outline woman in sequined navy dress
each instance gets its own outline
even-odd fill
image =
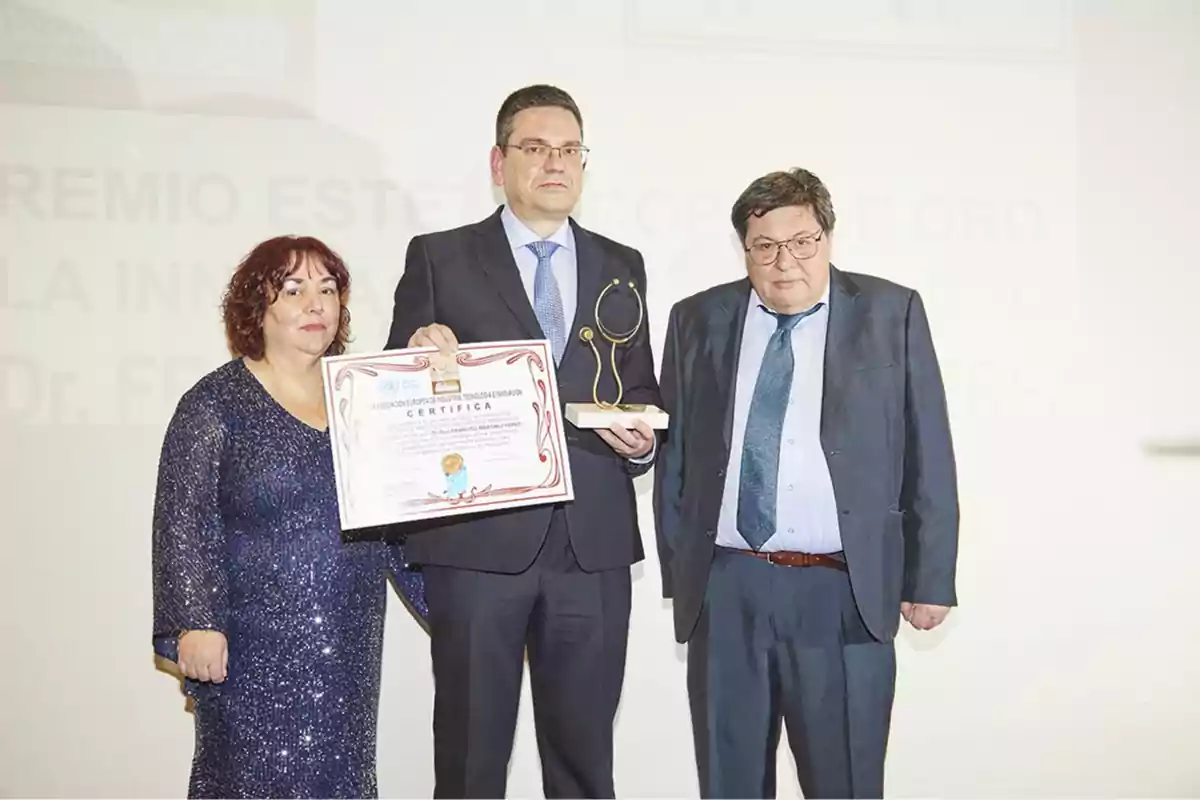
[[[227,336],[236,358],[207,375],[183,396],[169,425],[162,450],[153,520],[154,637],[156,653],[178,663],[195,706],[196,745],[189,790],[190,797],[376,797],[376,729],[388,573],[392,574],[408,609],[424,624],[425,608],[420,574],[405,570],[401,546],[374,542],[344,543],[340,528],[319,361],[321,355],[342,353],[348,336],[348,273],[340,258],[315,238],[282,237],[259,244],[238,267],[227,290],[223,309]]]

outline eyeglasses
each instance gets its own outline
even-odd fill
[[[586,146],[575,144],[566,145],[559,147],[554,147],[545,142],[537,141],[529,141],[518,144],[506,144],[501,147],[505,149],[512,148],[520,150],[526,157],[538,160],[547,160],[551,153],[557,153],[562,160],[569,163],[582,165],[586,163],[589,150]]]
[[[785,241],[764,240],[757,240],[749,247],[744,249],[750,256],[753,262],[761,266],[774,264],[785,246],[790,254],[799,261],[814,257],[819,248],[819,243],[824,235],[824,230],[815,235],[811,234],[802,234]]]

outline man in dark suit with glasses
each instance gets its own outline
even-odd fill
[[[732,222],[746,255],[747,278],[703,291],[674,305],[669,319],[660,384],[670,425],[657,460],[654,503],[665,596],[673,597],[676,638],[688,644],[687,680],[701,793],[705,797],[774,797],[776,751],[784,722],[805,797],[881,797],[894,688],[896,635],[901,617],[920,630],[938,626],[956,602],[955,581],[959,517],[954,456],[943,385],[921,295],[883,279],[839,271],[830,264],[835,215],[828,190],[814,174],[800,169],[768,174],[752,182],[733,206]]]
[[[434,712],[435,797],[504,797],[527,648],[537,737],[546,797],[613,797],[613,723],[623,683],[631,599],[630,566],[644,557],[631,479],[650,469],[655,453],[654,431],[641,422],[635,428],[592,431],[566,427],[575,502],[469,515],[426,525],[407,537],[407,554],[424,571],[436,692]],[[413,238],[395,295],[394,315],[387,347],[435,346],[452,353],[460,343],[545,338],[551,340],[561,402],[593,402],[594,354],[578,335],[582,326],[595,327],[594,310],[601,290],[615,280],[646,293],[646,272],[640,252],[583,228],[570,217],[580,195],[588,151],[583,142],[582,117],[574,100],[559,88],[538,85],[514,91],[500,106],[491,156],[492,178],[505,193],[505,204],[481,222]],[[646,321],[635,338],[619,349],[617,361],[627,403],[660,404]],[[604,309],[619,318],[631,315],[635,305],[625,296]],[[607,371],[599,387],[602,398],[616,396],[615,381]]]

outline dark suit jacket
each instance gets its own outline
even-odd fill
[[[485,220],[456,229],[415,236],[408,246],[404,273],[395,291],[394,314],[386,349],[404,348],[417,328],[436,322],[448,326],[462,343],[544,338],[527,296],[498,210]],[[563,419],[576,500],[566,506],[570,538],[579,565],[587,571],[626,567],[645,557],[638,525],[632,477],[650,470],[650,465],[637,465],[618,455],[592,431],[578,430]],[[532,563],[549,528],[552,506],[543,505],[502,512],[486,512],[408,527],[406,550],[411,562],[508,573],[520,572]],[[557,374],[560,402],[592,402],[596,365],[592,349],[577,337],[581,326],[595,327],[595,303],[602,287],[613,280],[633,281],[645,298],[646,274],[640,252],[582,228],[572,219],[578,274],[577,310]],[[648,331],[647,319],[634,340],[618,349],[617,363],[624,386],[623,402],[661,404]],[[631,295],[612,292],[604,300],[603,315],[614,331],[628,331],[636,317],[636,304]],[[601,400],[615,397],[615,385],[609,372],[609,349],[598,343],[606,370],[600,385]]]
[[[869,631],[880,641],[890,641],[897,633],[901,600],[956,606],[955,580],[959,516],[955,463],[942,380],[923,304],[918,293],[881,279],[832,270],[820,438],[832,477],[844,550],[856,602]],[[703,607],[729,458],[734,390],[750,285],[745,279],[707,290],[676,303],[670,314],[661,377],[662,394],[671,423],[658,457],[654,503],[665,597],[673,597],[677,641],[687,642]]]

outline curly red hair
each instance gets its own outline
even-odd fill
[[[345,351],[350,331],[350,313],[347,306],[351,278],[341,257],[319,239],[307,236],[280,236],[262,242],[247,254],[237,267],[224,293],[222,311],[228,346],[234,357],[246,356],[257,361],[264,355],[263,319],[267,310],[277,297],[287,276],[308,257],[317,259],[336,281],[339,294],[340,318],[337,332],[325,355],[339,355]]]

